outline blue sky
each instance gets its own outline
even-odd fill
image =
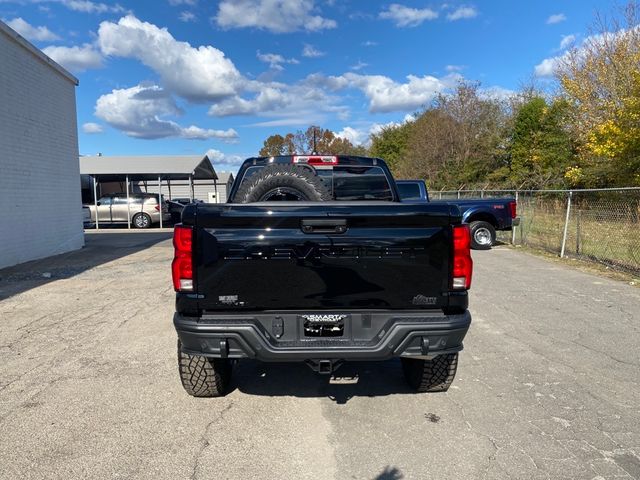
[[[488,95],[505,95],[534,78],[548,86],[554,59],[586,37],[596,11],[608,13],[615,3],[595,0],[433,2],[401,0],[393,2],[322,0],[157,0],[106,2],[83,0],[0,0],[0,18],[80,78],[77,101],[80,153],[113,155],[134,154],[198,154],[210,151],[219,170],[235,170],[240,159],[255,155],[268,135],[304,129],[314,123],[333,130],[357,143],[366,142],[370,133],[386,124],[403,122],[439,93],[452,88],[461,78],[480,81]]]

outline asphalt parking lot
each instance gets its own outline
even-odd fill
[[[176,371],[176,338],[171,322],[173,303],[169,266],[172,250],[168,232],[109,232],[87,234],[87,247],[81,251],[0,271],[0,478],[365,479],[640,478],[640,288],[575,270],[554,262],[502,247],[486,252],[474,252],[475,276],[471,299],[473,321],[453,387],[443,394],[411,394],[404,383],[398,362],[346,364],[333,380],[316,375],[304,365],[264,365],[249,361],[236,366],[232,392],[222,399],[195,399],[184,394]]]

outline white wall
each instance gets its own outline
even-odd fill
[[[75,85],[67,78],[20,45],[0,30],[0,268],[80,248],[84,245],[80,189],[75,92]]]

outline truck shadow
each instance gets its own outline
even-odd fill
[[[345,404],[354,397],[371,397],[401,394],[410,394],[414,392],[405,384],[402,370],[398,358],[381,362],[348,362],[343,365],[332,375],[321,375],[312,371],[309,367],[302,363],[264,363],[251,360],[243,360],[234,366],[231,388],[249,395],[269,396],[326,397],[339,404]]]
[[[105,231],[85,233],[85,246],[81,249],[24,263],[14,266],[0,269],[0,301],[4,300],[18,294],[60,279],[70,278],[92,268],[135,253],[148,248],[160,242],[166,242],[167,246],[171,247],[171,232],[166,232],[149,230],[141,231],[132,231],[111,229]]]

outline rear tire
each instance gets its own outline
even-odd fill
[[[484,221],[474,221],[470,223],[471,243],[471,247],[476,250],[489,250],[496,242],[496,230],[492,224]]]
[[[146,228],[150,228],[152,223],[151,219],[149,215],[145,213],[138,213],[133,216],[132,220],[132,224],[133,224],[135,228],[139,228],[143,229]]]
[[[178,342],[178,362],[180,377],[183,387],[188,394],[195,397],[219,397],[226,394],[231,374],[231,365],[229,359],[210,359],[204,356],[192,355],[182,352],[180,340]]]
[[[246,203],[283,200],[314,201],[326,201],[332,199],[331,193],[322,181],[310,168],[300,165],[293,164],[289,165],[276,165],[266,166],[247,181],[243,182],[235,197],[236,203]]]
[[[402,367],[407,383],[417,392],[446,392],[454,380],[457,368],[458,358],[458,353],[439,355],[430,360],[421,359],[401,358]]]

